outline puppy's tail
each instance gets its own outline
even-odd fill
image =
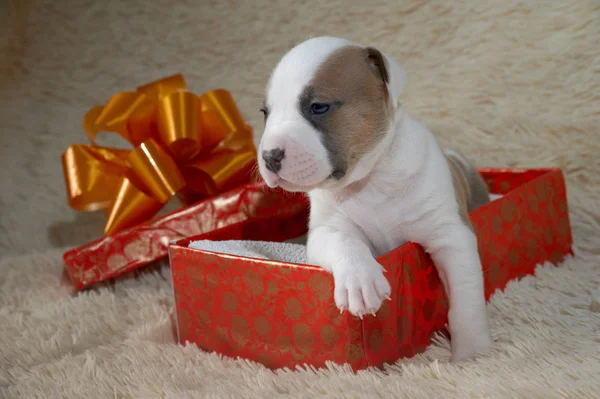
[[[449,161],[454,163],[461,171],[466,180],[469,190],[468,210],[469,212],[489,202],[490,202],[490,194],[486,183],[475,167],[460,151],[449,148],[444,148],[443,151]]]

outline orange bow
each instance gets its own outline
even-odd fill
[[[246,125],[230,93],[225,90],[213,90],[198,96],[188,91],[182,75],[174,75],[140,87],[134,92],[122,92],[113,96],[105,106],[95,106],[85,115],[83,125],[91,145],[73,144],[61,155],[70,207],[80,211],[93,211],[104,209],[108,216],[104,234],[109,235],[147,220],[156,214],[175,193],[191,201],[220,193],[250,180],[250,170],[256,161],[256,151],[253,144],[251,127]],[[127,150],[97,146],[94,139],[102,131],[115,132],[127,140],[135,149]]]

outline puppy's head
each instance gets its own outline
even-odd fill
[[[338,187],[351,183],[354,169],[365,168],[364,157],[375,149],[389,131],[405,80],[404,69],[393,60],[375,48],[358,45],[343,39],[331,37],[318,37],[306,41],[296,46],[283,57],[274,70],[267,86],[265,103],[262,110],[265,115],[265,130],[260,142],[258,158],[259,171],[267,184],[271,187],[279,186],[289,191],[309,191],[316,188]]]

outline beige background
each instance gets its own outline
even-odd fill
[[[368,393],[394,393],[395,397],[466,397],[469,392],[507,398],[512,388],[529,397],[585,397],[584,392],[598,392],[600,315],[590,310],[592,295],[600,287],[600,45],[600,3],[596,1],[418,1],[273,1],[13,0],[23,7],[10,16],[11,2],[0,0],[0,238],[0,282],[2,289],[0,319],[0,396],[7,397],[123,397],[210,397],[209,393],[253,397],[334,395],[365,398]],[[168,270],[74,297],[61,279],[61,253],[68,247],[88,242],[101,234],[105,215],[73,212],[67,205],[59,155],[69,144],[86,142],[80,123],[86,111],[117,93],[174,73],[182,73],[194,92],[224,87],[232,92],[248,122],[260,133],[263,119],[259,111],[262,91],[272,67],[288,48],[310,36],[331,34],[374,45],[396,57],[408,70],[408,86],[401,99],[407,109],[437,133],[443,144],[451,144],[468,154],[479,166],[562,167],[567,177],[570,209],[577,256],[558,269],[544,268],[538,277],[511,286],[507,294],[494,297],[491,308],[495,352],[480,363],[463,368],[445,365],[448,353],[446,341],[411,361],[400,361],[386,378],[372,372],[353,377],[335,368],[317,375],[310,372],[279,374],[174,345],[172,333],[172,303]]]

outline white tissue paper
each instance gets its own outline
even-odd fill
[[[302,244],[290,242],[275,242],[257,241],[235,240],[213,241],[207,240],[190,241],[189,248],[232,255],[262,259],[274,260],[300,264],[307,264],[306,250],[306,246]]]

